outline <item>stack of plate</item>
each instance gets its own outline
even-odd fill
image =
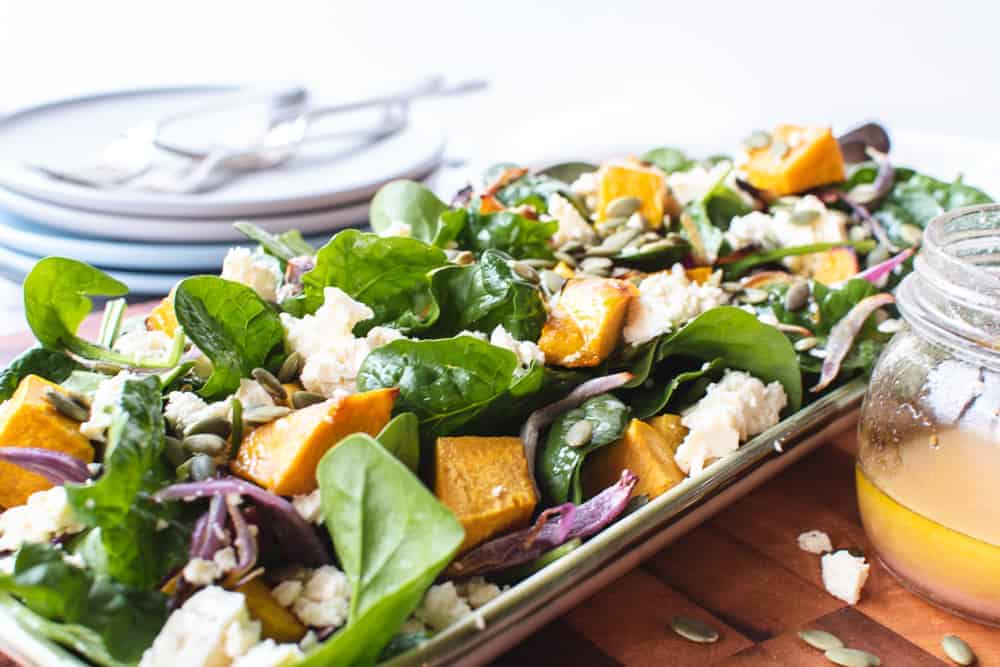
[[[196,107],[236,90],[230,86],[128,91],[67,100],[25,109],[0,119],[0,273],[19,280],[41,256],[53,255],[71,257],[99,266],[127,284],[133,293],[165,293],[179,278],[196,273],[218,272],[227,249],[246,239],[231,227],[235,220],[248,220],[274,233],[297,228],[315,245],[321,245],[337,229],[367,223],[367,201],[385,183],[396,178],[424,179],[440,164],[444,143],[439,130],[413,124],[397,134],[375,142],[360,139],[307,143],[293,159],[278,168],[238,176],[219,189],[199,194],[162,194],[133,188],[96,189],[48,178],[27,165],[32,162],[54,165],[74,165],[86,162],[124,130],[146,121]]]

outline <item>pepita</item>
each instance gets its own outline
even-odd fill
[[[271,372],[263,368],[259,367],[252,370],[251,375],[266,391],[274,397],[280,400],[285,400],[287,397],[287,392],[278,379]]]
[[[189,426],[184,431],[184,435],[188,436],[207,433],[217,435],[223,438],[228,437],[231,431],[232,427],[231,423],[226,419],[217,415],[211,415],[195,422]]]
[[[844,646],[843,640],[834,635],[825,631],[814,629],[808,629],[799,632],[798,635],[805,643],[812,647],[821,651],[826,651],[835,648],[840,648]]]
[[[772,138],[769,132],[759,130],[755,130],[742,142],[743,146],[749,150],[757,150],[766,148],[771,144]]]
[[[792,213],[788,221],[793,224],[802,226],[811,225],[819,219],[821,214],[816,210],[802,210]]]
[[[524,262],[518,261],[508,262],[508,265],[515,274],[522,279],[537,284],[539,280],[539,276],[536,270]]]
[[[866,266],[869,268],[888,259],[890,255],[889,249],[884,245],[880,243],[869,253],[866,259]]]
[[[584,419],[577,422],[566,432],[565,439],[566,443],[571,447],[576,448],[582,447],[590,443],[593,432],[593,426],[589,420]]]
[[[571,267],[577,267],[577,262],[576,258],[569,254],[565,252],[559,251],[555,251],[553,254],[555,258]]]
[[[621,196],[610,201],[605,208],[605,216],[608,218],[614,218],[621,217],[626,218],[630,216],[640,208],[642,201],[638,197],[632,196]]]
[[[628,219],[625,225],[626,228],[642,232],[648,231],[649,226],[645,218],[638,212],[634,212]]]
[[[941,642],[942,648],[948,658],[957,664],[966,667],[973,664],[976,658],[971,648],[966,642],[956,635],[949,634],[944,637]]]
[[[743,285],[738,282],[723,282],[720,286],[723,291],[729,294],[737,294],[743,290]]]
[[[459,251],[451,262],[461,266],[467,266],[473,264],[475,261],[475,255],[470,251]]]
[[[863,225],[853,225],[848,231],[848,237],[851,242],[860,242],[869,239],[871,235],[868,229]]]
[[[618,254],[619,250],[617,249],[605,247],[603,245],[588,249],[585,254],[585,257],[609,257]]]
[[[44,391],[44,397],[55,410],[64,416],[74,421],[81,422],[86,422],[89,418],[89,411],[70,397],[58,390],[51,387],[46,387]]]
[[[875,655],[863,650],[841,647],[838,647],[826,650],[824,655],[828,661],[843,667],[880,667],[881,663],[880,659]]]
[[[564,253],[571,253],[580,251],[584,249],[584,245],[578,240],[574,239],[568,241],[558,248],[558,251]]]
[[[806,337],[795,342],[793,346],[796,351],[803,352],[808,351],[816,347],[819,342],[817,338],[813,337]]]
[[[626,223],[628,219],[627,217],[611,217],[595,225],[594,228],[600,236],[606,236],[612,233]]]
[[[184,438],[181,443],[183,448],[189,452],[207,454],[211,456],[216,456],[222,453],[227,447],[227,443],[225,439],[217,435],[209,433],[199,433]]]
[[[917,246],[921,244],[923,237],[923,229],[915,225],[907,223],[899,224],[898,231],[898,235],[905,244],[909,246]]]
[[[810,290],[809,284],[805,282],[796,282],[789,287],[785,295],[784,304],[785,309],[791,312],[795,312],[800,310],[806,306],[809,300]]]
[[[894,334],[901,330],[903,326],[903,322],[899,319],[889,318],[880,323],[877,328],[879,332],[887,334]]]
[[[525,259],[521,261],[531,267],[537,269],[546,269],[554,267],[556,263],[554,260],[531,258],[533,259]]]
[[[203,481],[210,478],[215,474],[217,467],[216,461],[209,456],[204,454],[199,454],[190,459],[190,477],[195,481]]]
[[[585,259],[584,259],[580,266],[581,270],[585,272],[610,270],[613,265],[613,261],[605,257],[590,257]]]
[[[643,254],[657,252],[675,247],[675,243],[668,239],[663,239],[655,241],[649,242],[639,247],[639,252]]]
[[[639,232],[633,229],[624,229],[613,234],[605,239],[599,247],[610,250],[614,253],[618,253],[623,248],[631,241],[638,236]]]
[[[713,643],[719,639],[719,634],[714,628],[700,620],[690,617],[677,615],[671,619],[671,626],[675,633],[684,638],[697,643]]]
[[[865,205],[875,202],[879,197],[879,193],[872,183],[862,183],[852,188],[847,194],[850,200],[856,204]]]
[[[741,296],[741,300],[749,304],[758,304],[768,300],[769,296],[766,291],[754,288],[745,288]]]
[[[188,454],[184,449],[181,442],[178,438],[171,436],[165,436],[164,441],[164,453],[168,461],[175,467],[180,465],[188,458]]]
[[[324,402],[327,398],[321,394],[308,391],[295,391],[292,396],[292,404],[295,409],[302,409],[311,405]]]
[[[790,149],[787,143],[780,140],[771,142],[769,150],[771,155],[778,159],[782,159],[786,156]]]
[[[243,414],[243,422],[251,424],[262,424],[270,422],[287,415],[292,411],[288,408],[283,406],[257,406],[246,410]]]
[[[542,285],[548,294],[555,294],[559,292],[566,281],[562,276],[554,271],[548,270],[544,270],[541,275]]]
[[[298,377],[301,372],[304,360],[301,354],[296,351],[292,351],[286,358],[279,370],[277,377],[281,383],[288,383],[292,382]]]

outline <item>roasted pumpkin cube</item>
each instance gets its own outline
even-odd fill
[[[652,418],[647,422],[664,438],[672,456],[676,452],[676,448],[680,445],[688,433],[688,429],[682,424],[682,416],[675,414],[664,414]]]
[[[620,197],[631,196],[639,198],[641,202],[639,211],[652,227],[658,228],[662,226],[664,214],[668,204],[669,195],[665,175],[658,168],[645,166],[637,161],[623,161],[604,164],[597,172],[599,182],[597,211],[599,221],[608,219],[607,207],[610,202]]]
[[[178,321],[175,313],[173,299],[173,289],[150,313],[145,320],[146,329],[152,331],[160,331],[172,338],[174,337],[178,326]]]
[[[687,280],[700,284],[703,284],[709,280],[713,273],[713,267],[707,266],[700,266],[684,270]]]
[[[232,466],[233,473],[258,484],[279,495],[293,495],[309,493],[317,488],[316,467],[321,457],[347,435],[360,432],[375,436],[389,420],[398,389],[390,388],[350,395],[339,401],[331,400],[304,408],[253,430],[245,436]]]
[[[57,412],[43,395],[47,387],[68,394],[63,388],[35,375],[28,375],[22,379],[15,393],[0,409],[0,446],[41,448],[62,452],[89,463],[93,461],[94,451],[88,439],[80,432],[79,423]],[[46,478],[11,463],[0,462],[0,507],[7,508],[24,504],[32,493],[48,489],[53,486]]]
[[[612,351],[618,343],[630,302],[639,291],[631,282],[614,279],[586,278],[568,281],[562,291],[544,326],[538,345],[545,354],[547,363],[569,367],[591,367],[599,365]]]
[[[655,428],[642,420],[632,419],[623,438],[591,454],[585,461],[582,472],[582,481],[587,495],[593,495],[615,483],[620,477],[622,470],[628,469],[639,477],[632,496],[645,495],[652,499],[664,493],[683,480],[685,476],[674,461],[674,450],[683,438],[681,430],[675,431],[674,440],[668,440]]]
[[[522,441],[515,437],[440,437],[436,442],[434,492],[438,499],[453,512],[465,529],[465,538],[459,551],[465,551],[500,533],[526,526],[530,520],[538,500],[536,490],[529,471]]]
[[[849,279],[858,273],[859,267],[856,253],[850,248],[836,248],[815,254],[809,258],[813,260],[809,265],[812,270],[812,276],[816,281],[828,285]]]
[[[780,125],[773,131],[770,146],[750,150],[745,168],[749,183],[755,187],[777,196],[803,192],[817,186],[844,181],[845,175],[844,163],[838,142],[828,127],[806,127],[790,125]]]
[[[307,629],[292,612],[281,606],[273,596],[269,587],[259,578],[255,578],[235,588],[236,591],[242,593],[251,616],[260,622],[262,635],[279,643],[288,642],[298,642],[306,634]]]

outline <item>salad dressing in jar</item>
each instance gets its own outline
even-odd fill
[[[987,623],[1000,624],[1000,205],[987,205],[953,211],[934,220],[927,228],[922,252],[915,261],[915,270],[897,289],[897,305],[907,325],[889,344],[876,366],[862,410],[859,435],[860,447],[856,474],[859,505],[866,531],[884,565],[907,587],[942,607]]]

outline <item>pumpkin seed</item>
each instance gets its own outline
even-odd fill
[[[866,205],[876,201],[879,197],[879,193],[872,183],[863,183],[854,187],[848,192],[848,196],[855,204]]]
[[[626,228],[642,232],[648,231],[649,226],[645,218],[638,212],[634,212],[628,219],[625,225]]]
[[[308,391],[295,391],[292,396],[292,404],[295,409],[302,409],[311,405],[324,402],[327,398],[321,394]]]
[[[55,410],[64,416],[74,421],[81,422],[86,422],[89,418],[89,411],[70,397],[62,392],[51,387],[46,387],[44,391],[44,397]]]
[[[223,438],[228,437],[231,431],[232,427],[231,423],[226,419],[218,415],[212,415],[199,420],[184,429],[184,435],[188,436],[207,433],[217,435]]]
[[[589,257],[584,259],[580,266],[583,271],[587,272],[595,270],[601,271],[606,270],[610,271],[610,270],[613,265],[613,261],[605,257]]]
[[[613,234],[607,237],[599,247],[604,250],[609,251],[613,254],[617,253],[631,241],[638,236],[639,232],[633,229],[624,229]]]
[[[664,239],[660,235],[655,232],[650,231],[643,234],[639,237],[642,241],[649,242],[658,241]],[[672,239],[669,234],[666,239],[676,243],[677,239],[675,238]]]
[[[880,659],[875,655],[863,650],[841,647],[837,647],[826,650],[824,655],[828,661],[843,667],[879,667],[881,663]]]
[[[772,138],[769,132],[759,130],[755,130],[742,142],[743,146],[749,150],[757,150],[766,148],[771,144]]]
[[[288,383],[292,382],[300,375],[304,360],[301,354],[294,350],[286,359],[279,370],[277,377],[281,383]]]
[[[885,245],[879,244],[869,253],[866,259],[866,266],[869,268],[888,259],[890,255],[890,251]]]
[[[578,240],[574,239],[568,241],[558,248],[558,251],[564,253],[571,253],[580,251],[584,249],[584,245]]]
[[[921,244],[923,237],[923,229],[916,225],[904,223],[898,226],[898,236],[909,246],[917,246]]]
[[[676,245],[673,242],[667,239],[658,240],[643,244],[639,249],[639,253],[651,253],[672,248]]]
[[[561,251],[557,251],[553,253],[556,258],[557,259],[571,267],[577,267],[577,261],[574,257],[567,253]]]
[[[537,271],[526,263],[518,261],[508,262],[508,265],[515,274],[522,279],[534,283],[538,283],[539,277]]]
[[[190,461],[190,466],[189,471],[191,478],[195,481],[203,481],[210,478],[215,474],[217,467],[216,461],[209,456],[204,454],[196,454]]]
[[[622,217],[627,218],[637,211],[640,207],[642,203],[640,198],[633,196],[621,196],[610,201],[605,208],[605,214],[607,218],[613,218]]]
[[[949,634],[944,637],[941,642],[942,648],[947,656],[955,663],[964,667],[971,665],[975,662],[976,658],[971,648],[966,642],[956,635]]]
[[[227,441],[220,436],[210,433],[200,433],[185,437],[181,443],[184,449],[191,452],[211,455],[216,456],[222,453],[227,448]]]
[[[671,619],[671,626],[675,633],[684,638],[697,643],[713,643],[719,639],[719,634],[714,628],[700,620],[690,617],[677,615]]]
[[[573,424],[567,432],[565,436],[566,443],[571,447],[577,448],[582,447],[590,443],[593,432],[593,426],[589,420],[584,419]]]
[[[791,312],[799,311],[807,305],[810,293],[809,283],[804,282],[796,282],[789,287],[785,295],[784,304],[785,309]]]
[[[555,294],[559,292],[566,281],[562,276],[554,271],[548,270],[544,270],[541,275],[542,285],[549,294]]]
[[[820,212],[813,210],[802,210],[794,212],[790,217],[789,220],[792,224],[802,226],[811,225],[821,216]]]
[[[770,297],[766,291],[754,288],[745,288],[741,297],[741,299],[748,304],[758,304],[765,301]]]
[[[533,268],[538,269],[545,269],[552,268],[556,263],[555,261],[546,259],[523,259],[522,262]]]
[[[170,464],[176,467],[182,464],[189,457],[183,447],[180,439],[172,436],[165,436],[164,441],[164,453]]]
[[[844,647],[844,645],[841,639],[831,633],[815,629],[807,629],[798,633],[799,637],[808,645],[821,651],[826,651],[831,649]]]
[[[720,286],[723,291],[729,294],[735,294],[741,292],[743,289],[743,285],[738,282],[723,282]]]
[[[283,406],[257,406],[246,410],[243,414],[243,422],[251,424],[262,424],[270,422],[287,415],[292,411],[288,408]]]
[[[903,326],[903,322],[899,319],[890,318],[880,323],[877,328],[880,333],[893,334],[901,330]]]
[[[601,246],[597,246],[589,249],[585,252],[585,257],[610,257],[618,254],[618,250]]]
[[[640,236],[630,242],[620,251],[619,255],[626,256],[639,254],[641,247],[648,242]]]
[[[258,367],[252,370],[251,375],[267,392],[277,399],[284,400],[287,398],[287,392],[278,379],[271,372],[266,369]]]
[[[806,337],[795,342],[793,346],[796,351],[803,352],[808,351],[816,347],[819,342],[817,338],[813,337]]]
[[[788,153],[790,148],[787,143],[780,140],[771,142],[770,147],[770,154],[776,158],[783,159]]]
[[[853,225],[848,231],[849,240],[853,242],[860,242],[869,239],[871,235],[867,228],[863,225]]]
[[[452,261],[456,264],[461,266],[465,266],[473,264],[475,260],[475,255],[470,251],[461,251],[456,255]]]
[[[614,267],[611,273],[611,277],[617,278],[621,278],[625,277],[630,274],[631,270],[627,267]]]
[[[612,233],[627,222],[628,218],[626,217],[611,217],[595,225],[595,229],[599,235],[606,236]]]

